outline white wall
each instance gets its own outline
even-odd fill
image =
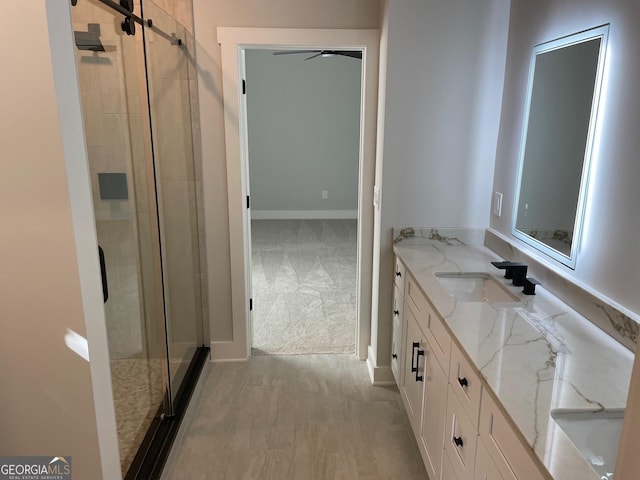
[[[342,56],[326,58],[320,57],[305,61],[312,54],[274,55],[272,50],[253,49],[246,52],[247,102],[250,177],[253,219],[294,215],[294,219],[317,215],[319,211],[351,212],[354,217],[357,211],[358,175],[360,130],[361,60]],[[328,191],[328,199],[322,199],[322,190]]]
[[[207,265],[210,286],[209,291],[211,338],[215,341],[228,341],[233,339],[230,284],[231,280],[225,150],[220,47],[217,43],[216,30],[217,26],[300,28],[349,28],[376,29],[379,24],[379,2],[370,0],[328,0],[321,2],[314,0],[275,0],[267,2],[260,0],[194,0],[195,33],[197,45],[198,71],[202,140],[204,197],[205,201],[205,225],[207,248]]]
[[[640,44],[640,4],[635,0],[545,0],[534,2],[519,0],[512,2],[504,97],[493,189],[504,193],[502,218],[491,217],[491,226],[506,236],[510,236],[521,134],[530,54],[533,45],[610,22],[609,50],[600,121],[601,134],[599,145],[595,152],[587,215],[582,244],[575,271],[559,266],[567,275],[603,294],[636,314],[640,313],[640,297],[638,293],[638,275],[640,260],[637,249],[640,230],[637,208],[640,203],[640,190],[637,185],[640,174],[638,125],[640,125],[640,97],[637,80],[640,76],[640,56],[637,49]]]
[[[492,182],[502,89],[509,5],[509,0],[456,0],[444,2],[435,0],[388,0],[386,20],[388,33],[382,188],[378,323],[377,328],[372,327],[372,346],[376,351],[377,365],[390,365],[391,310],[393,257],[391,229],[395,226],[483,227],[488,225]]]
[[[3,71],[0,81],[0,103],[3,107],[0,134],[2,157],[0,163],[0,326],[2,333],[0,340],[0,455],[71,455],[74,478],[120,479],[120,472],[99,275],[96,240],[74,56],[69,2],[64,0],[6,3],[0,18],[0,59]],[[82,339],[87,339],[91,363],[85,359],[87,348]],[[30,30],[27,36],[24,31],[26,20]]]

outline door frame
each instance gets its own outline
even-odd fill
[[[217,38],[221,48],[228,199],[233,339],[223,350],[220,360],[247,359],[251,351],[251,315],[249,301],[251,293],[250,211],[247,204],[247,196],[249,192],[246,123],[246,104],[241,88],[244,77],[244,50],[251,48],[279,49],[288,48],[359,50],[363,52],[362,62],[358,206],[357,287],[356,357],[366,360],[371,333],[373,249],[374,227],[374,194],[378,81],[379,43],[380,30],[322,29],[294,29],[218,27]]]

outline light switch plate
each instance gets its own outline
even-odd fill
[[[493,214],[501,218],[502,202],[503,194],[499,192],[494,192],[493,205]]]
[[[373,202],[374,208],[380,209],[381,197],[381,190],[378,186],[374,186],[373,198]]]

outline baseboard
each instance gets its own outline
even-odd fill
[[[240,344],[239,342],[229,341],[210,341],[211,357],[211,362],[226,362],[247,361],[248,358],[245,346]]]
[[[390,366],[376,366],[375,355],[370,345],[368,348],[368,356],[366,361],[372,385],[378,386],[395,385],[396,383]]]
[[[269,220],[292,219],[357,219],[358,210],[251,210],[251,216],[252,220]]]

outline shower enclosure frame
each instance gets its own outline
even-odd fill
[[[141,104],[146,104],[146,115],[141,111],[142,130],[144,146],[146,190],[145,202],[149,209],[149,214],[152,252],[149,253],[158,269],[153,276],[153,298],[160,299],[162,306],[155,312],[157,317],[162,317],[161,321],[164,332],[164,350],[162,372],[162,400],[142,442],[124,477],[126,479],[159,477],[170,448],[200,373],[209,355],[209,348],[204,346],[204,328],[201,324],[195,326],[198,333],[198,343],[179,385],[173,384],[170,360],[171,356],[169,341],[171,330],[169,319],[166,267],[168,260],[163,249],[163,214],[160,182],[157,162],[149,71],[149,53],[147,49],[146,33],[147,29],[179,48],[183,46],[182,39],[174,35],[170,35],[155,25],[151,19],[145,19],[142,1],[136,2],[140,7],[142,18],[109,0],[95,0],[114,9],[125,16],[122,25],[122,30],[130,36],[131,27],[126,20],[133,21],[143,26],[140,30],[142,38],[135,48],[138,59],[138,70],[143,69],[145,75],[138,75],[138,90],[141,94]],[[141,311],[141,323],[148,324],[148,318]],[[202,305],[195,320],[202,322]],[[138,229],[140,225],[134,220],[134,229]],[[192,143],[194,133],[189,129]],[[143,344],[148,346],[149,341],[145,340]],[[141,307],[144,303],[144,299],[140,299]],[[72,1],[72,6],[78,2]],[[142,261],[139,255],[137,261]]]

